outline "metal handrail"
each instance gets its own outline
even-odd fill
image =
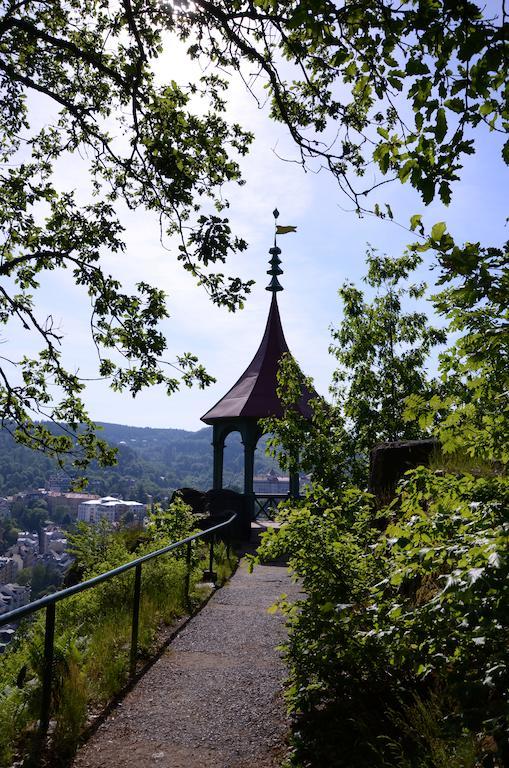
[[[0,626],[10,623],[51,604],[86,590],[98,584],[124,572],[142,563],[178,548],[197,539],[205,536],[214,531],[227,526],[233,522],[237,515],[235,514],[226,521],[179,541],[124,564],[85,581],[39,599],[0,616]]]
[[[130,676],[133,677],[136,671],[137,648],[141,589],[141,568],[143,563],[165,554],[187,544],[185,588],[186,600],[189,595],[189,589],[191,562],[191,543],[232,524],[238,515],[234,513],[228,520],[161,548],[85,581],[39,599],[0,616],[0,626],[11,623],[46,607],[44,665],[40,722],[39,727],[43,735],[48,729],[50,717],[55,624],[55,606],[57,602],[84,591],[131,569],[135,569],[134,598],[132,619],[130,661]],[[214,537],[210,537],[209,568],[208,574],[212,576]]]

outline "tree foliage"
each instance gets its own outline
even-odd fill
[[[337,3],[330,0],[261,0],[220,3],[180,1],[174,21],[183,38],[191,40],[191,53],[243,72],[247,60],[265,81],[271,100],[272,116],[286,125],[300,150],[302,163],[315,158],[330,170],[358,209],[363,209],[365,193],[373,188],[371,183],[354,177],[364,177],[368,162],[374,161],[382,176],[378,184],[394,178],[412,183],[427,204],[437,195],[446,203],[450,200],[452,182],[457,179],[465,155],[475,152],[471,129],[485,123],[492,130],[508,132],[506,65],[507,18],[503,4],[488,7],[472,2],[455,2],[428,0],[402,2],[359,0],[354,3]],[[504,160],[509,160],[509,143],[504,144]]]
[[[353,481],[365,485],[367,478],[367,463],[370,451],[378,442],[417,438],[429,434],[431,425],[409,418],[406,405],[408,398],[416,400],[425,408],[429,399],[442,389],[443,384],[430,380],[427,372],[431,349],[446,342],[446,331],[429,325],[426,311],[407,311],[408,304],[425,298],[426,284],[408,282],[412,272],[420,263],[421,255],[409,252],[398,258],[381,256],[371,249],[367,255],[368,270],[364,281],[377,293],[371,302],[354,284],[345,283],[339,292],[344,305],[341,325],[332,331],[333,342],[328,350],[339,363],[331,383],[332,403],[318,396],[310,400],[312,419],[306,419],[295,406],[304,391],[314,392],[312,381],[304,376],[295,360],[286,355],[280,362],[277,393],[284,410],[283,418],[271,417],[262,421],[264,430],[269,433],[268,450],[284,469],[293,472],[301,471],[312,475],[315,488],[322,487],[333,493]]]
[[[188,353],[177,356],[177,375],[170,375],[164,359],[167,342],[157,325],[167,314],[163,291],[141,281],[132,295],[124,292],[118,279],[108,274],[101,265],[101,252],[120,254],[126,250],[118,209],[144,207],[159,217],[162,234],[180,236],[176,257],[210,293],[213,301],[233,309],[241,305],[250,284],[210,270],[214,264],[224,262],[228,253],[244,250],[246,243],[231,234],[228,220],[220,215],[228,203],[220,194],[223,183],[241,181],[236,157],[245,153],[252,137],[237,125],[228,125],[223,117],[222,82],[216,75],[204,75],[199,83],[156,82],[154,62],[162,51],[162,31],[170,16],[160,2],[139,3],[126,0],[117,4],[96,0],[47,3],[42,0],[6,1],[0,5],[0,248],[0,316],[6,336],[14,323],[38,337],[41,351],[36,356],[2,360],[0,374],[1,422],[26,444],[58,454],[74,452],[78,468],[85,466],[92,457],[111,464],[112,451],[96,437],[82,401],[84,378],[63,366],[61,347],[63,333],[52,316],[40,317],[36,294],[47,272],[71,270],[74,282],[88,295],[92,306],[90,328],[98,356],[98,375],[110,380],[112,387],[136,395],[144,386],[160,383],[172,394],[180,383],[206,385],[211,379],[195,357]],[[79,187],[61,188],[54,177],[56,167],[80,156],[85,180]],[[56,435],[32,420],[34,415],[68,426]],[[190,104],[201,95],[204,107]]]
[[[481,248],[479,243],[469,245],[469,260],[465,263],[451,239],[444,235],[444,241],[441,245],[445,259],[456,260],[463,276],[436,295],[434,302],[436,309],[447,318],[450,330],[457,335],[456,340],[440,358],[440,370],[446,396],[427,398],[416,391],[407,402],[406,420],[418,419],[422,428],[429,428],[434,424],[443,449],[447,453],[459,452],[483,461],[494,462],[507,466],[509,459],[507,440],[509,429],[509,273],[508,243],[504,249]]]
[[[379,442],[420,437],[424,433],[417,423],[403,419],[405,400],[409,395],[417,394],[425,400],[433,391],[433,383],[429,381],[427,370],[431,349],[446,342],[445,330],[432,327],[424,311],[406,311],[409,303],[424,298],[426,289],[425,283],[408,283],[409,276],[421,261],[418,254],[408,253],[398,258],[378,255],[373,249],[367,253],[367,274],[363,281],[377,293],[372,301],[368,301],[362,291],[350,283],[345,283],[339,291],[343,304],[343,316],[340,326],[332,331],[333,342],[329,349],[339,363],[333,379],[334,389],[349,425],[354,453],[366,457],[373,446]]]
[[[508,490],[506,444],[507,431],[506,256],[498,249],[478,250],[475,268],[466,267],[466,277],[449,285],[433,299],[457,335],[453,343],[440,356],[441,388],[430,400],[417,373],[415,390],[408,396],[405,417],[411,429],[431,429],[439,438],[446,456],[436,459],[434,468],[421,467],[406,475],[392,504],[383,506],[354,484],[344,470],[353,418],[343,420],[341,407],[336,410],[336,444],[329,419],[317,434],[315,419],[306,430],[288,401],[284,418],[273,422],[274,433],[283,454],[303,439],[305,456],[319,459],[325,447],[329,482],[324,483],[321,471],[303,499],[280,506],[280,527],[265,534],[258,557],[270,559],[285,554],[306,595],[294,606],[281,599],[278,605],[287,616],[290,635],[285,649],[290,677],[286,695],[294,726],[289,764],[299,768],[326,765],[332,768],[418,765],[433,768],[477,768],[482,765],[505,766],[508,760],[507,655],[507,530]],[[368,322],[371,308],[363,305],[350,321],[359,354],[348,362],[363,367],[370,335],[356,327]],[[352,402],[360,414],[368,411],[374,393],[383,388],[383,381],[376,387],[359,387]],[[337,458],[336,483],[332,467]],[[354,299],[360,293],[351,286]]]
[[[31,568],[21,570],[16,578],[16,582],[23,585],[27,583],[30,587],[30,597],[32,601],[36,600],[55,591],[62,583],[62,577],[57,568],[49,564],[37,563]]]
[[[305,376],[296,361],[290,354],[285,354],[280,361],[277,376],[277,394],[283,410],[282,417],[267,417],[260,421],[263,431],[268,434],[266,452],[277,461],[280,467],[288,472],[297,474],[301,472],[312,475],[314,489],[322,487],[332,492],[336,489],[344,486],[351,474],[353,461],[352,442],[346,429],[342,412],[338,406],[317,395],[310,397],[308,403],[311,409],[311,418],[306,418],[295,405],[302,399],[303,393],[314,394],[313,381]]]
[[[474,768],[487,764],[506,766],[509,726],[507,710],[507,478],[435,473],[423,467],[408,475],[393,505],[377,514],[372,496],[353,487],[332,492],[319,488],[298,504],[288,504],[280,511],[281,530],[272,529],[265,535],[259,555],[269,559],[287,553],[290,566],[302,582],[304,597],[294,606],[283,599],[278,603],[288,618],[290,634],[286,650],[290,679],[286,694],[294,724],[292,765],[341,767],[410,766]]]
[[[406,474],[395,499],[385,506],[349,482],[339,461],[336,483],[323,484],[321,474],[302,500],[289,502],[280,508],[280,528],[266,533],[258,556],[269,559],[287,553],[292,570],[302,581],[305,597],[292,607],[283,599],[278,603],[287,616],[290,634],[285,650],[291,679],[285,695],[294,721],[291,763],[299,768],[326,765],[332,768],[375,766],[478,767],[482,765],[504,766],[508,763],[507,652],[507,514],[509,498],[507,471],[507,257],[501,250],[475,248],[475,263],[464,266],[465,278],[451,282],[433,300],[457,336],[439,359],[442,382],[431,398],[417,372],[414,391],[407,396],[405,418],[410,428],[430,430],[439,437],[445,456],[436,458],[434,468],[420,467]],[[358,355],[348,360],[371,375],[371,367],[363,368],[370,336],[362,324],[369,322],[371,307],[360,305],[345,328],[358,343]],[[274,426],[283,450],[299,439],[295,414],[288,403],[285,418]],[[377,387],[359,387],[352,402],[357,413],[367,413],[374,393],[384,389],[382,380]],[[331,436],[330,423],[316,440],[313,421],[308,431],[317,458]],[[349,420],[341,421],[341,439],[326,455],[345,457]],[[306,456],[314,455],[312,444],[306,446]],[[340,371],[339,381],[348,376],[349,370]],[[351,287],[354,300],[360,292]]]
[[[1,264],[0,316],[5,326],[16,322],[40,339],[40,354],[3,361],[0,376],[3,423],[24,443],[57,453],[74,452],[78,467],[95,457],[108,464],[113,454],[96,437],[82,401],[84,380],[62,363],[62,331],[52,317],[40,317],[36,292],[46,273],[67,268],[92,302],[91,332],[98,351],[98,372],[116,388],[136,394],[142,387],[160,382],[171,394],[181,380],[205,385],[210,379],[193,354],[177,355],[178,375],[169,375],[165,359],[167,343],[157,325],[167,312],[162,291],[142,281],[131,295],[101,266],[101,252],[122,253],[126,246],[118,214],[119,206],[146,208],[159,217],[162,234],[180,238],[174,255],[220,305],[240,307],[250,284],[213,269],[247,244],[231,232],[221,187],[226,183],[241,182],[238,160],[248,149],[251,134],[224,119],[225,80],[217,73],[240,73],[249,88],[255,79],[268,90],[272,117],[286,125],[299,150],[302,164],[317,162],[330,170],[357,210],[392,217],[391,208],[378,202],[367,208],[366,193],[393,179],[413,184],[427,204],[437,195],[447,203],[465,157],[475,150],[474,128],[484,124],[495,132],[508,132],[504,4],[493,13],[473,2],[455,3],[439,0],[334,3],[329,0],[236,0],[232,2],[131,0],[59,0],[48,5],[44,0],[4,0],[0,6]],[[158,81],[154,70],[169,31],[186,43],[189,56],[205,64],[204,74],[197,82]],[[88,183],[63,189],[56,183],[54,170],[72,155],[82,157]],[[34,415],[69,425],[69,431],[54,436],[32,420]],[[365,181],[367,167],[379,169],[375,181]],[[453,274],[456,268],[442,259],[444,271]],[[410,227],[423,228],[418,214]],[[505,162],[509,157],[507,142],[502,150]],[[43,127],[33,116],[44,113]]]
[[[411,766],[505,766],[508,760],[507,655],[507,512],[509,503],[507,469],[507,253],[472,245],[472,263],[463,265],[463,279],[443,280],[446,286],[432,299],[456,336],[439,358],[441,378],[436,393],[430,396],[419,368],[427,362],[416,338],[416,377],[411,366],[408,381],[415,383],[398,410],[401,425],[437,434],[445,456],[435,458],[433,468],[420,467],[406,475],[393,502],[383,506],[345,478],[342,463],[338,462],[337,483],[323,484],[321,476],[300,502],[288,502],[280,511],[281,529],[267,533],[258,554],[265,559],[288,554],[291,567],[302,581],[305,597],[295,606],[279,603],[289,620],[290,635],[286,651],[291,678],[286,697],[294,720],[292,766]],[[369,357],[372,308],[359,300],[360,292],[352,286],[346,294],[357,308],[345,324],[341,362],[352,365],[335,376],[340,382],[354,376],[358,366],[369,382],[374,375]],[[344,436],[369,409],[386,382],[382,378],[371,387],[364,383],[352,395],[350,419],[339,421]],[[294,413],[287,403],[287,413],[274,432],[283,449],[298,438]],[[313,423],[308,431],[317,456],[331,437],[330,424],[316,440]],[[375,259],[375,285],[380,265],[397,273],[412,256],[386,264]],[[383,350],[390,336],[379,316],[375,338]],[[439,235],[444,253],[458,254],[444,227]],[[326,450],[329,457],[344,456],[348,441],[343,439]],[[359,424],[369,428],[378,415],[376,410]],[[306,455],[313,455],[313,446],[306,444]],[[392,369],[388,363],[389,393]]]

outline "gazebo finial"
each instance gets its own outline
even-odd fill
[[[279,254],[281,254],[281,250],[277,245],[276,241],[277,227],[277,220],[279,216],[279,211],[275,207],[273,214],[275,221],[274,246],[268,251],[271,255],[270,264],[270,268],[267,272],[272,278],[267,288],[265,289],[273,293],[284,290],[278,279],[278,275],[282,275],[283,271],[280,267],[281,261],[279,258]]]

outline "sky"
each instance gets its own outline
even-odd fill
[[[93,420],[141,426],[201,429],[200,416],[228,391],[251,361],[262,338],[270,301],[267,271],[274,231],[273,208],[280,210],[279,224],[297,225],[297,233],[280,237],[283,292],[277,296],[287,343],[305,373],[313,378],[318,392],[326,396],[335,362],[328,353],[331,325],[339,325],[341,315],[337,289],[347,280],[359,284],[365,271],[365,254],[368,243],[383,253],[398,256],[414,237],[395,223],[370,217],[358,218],[327,172],[305,173],[297,163],[280,160],[278,154],[292,161],[297,154],[283,127],[273,124],[240,82],[231,83],[228,114],[253,132],[256,138],[249,156],[242,163],[245,186],[231,190],[229,216],[233,226],[249,243],[248,251],[228,262],[230,272],[256,281],[243,311],[232,313],[212,305],[204,292],[160,244],[158,220],[145,211],[121,212],[127,246],[125,254],[105,257],[106,270],[120,276],[126,289],[142,279],[167,291],[170,318],[162,324],[169,345],[167,360],[187,351],[195,353],[218,382],[204,390],[185,388],[168,398],[162,388],[152,388],[132,399],[128,394],[111,392],[104,382],[90,382],[83,397]],[[501,140],[495,134],[480,134],[475,157],[466,159],[461,181],[453,190],[453,201],[447,209],[438,202],[424,208],[417,193],[407,185],[395,184],[372,198],[372,202],[390,202],[397,220],[406,224],[413,213],[422,213],[425,226],[444,220],[457,240],[499,245],[509,237],[505,223],[509,185],[508,170],[500,159]],[[52,314],[64,333],[63,351],[65,363],[85,377],[98,375],[87,322],[88,303],[67,274],[53,275],[43,284],[37,300],[41,315]],[[182,52],[169,45],[158,66],[160,79],[190,75]],[[56,170],[64,185],[84,185],[82,165],[77,157]],[[19,350],[30,353],[33,341],[20,331],[8,341]],[[425,256],[428,262],[421,272],[431,284],[435,273],[429,271],[432,256]],[[42,105],[37,119],[43,121]]]

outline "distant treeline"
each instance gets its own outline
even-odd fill
[[[166,496],[176,488],[187,486],[205,490],[212,486],[212,430],[208,427],[195,432],[177,429],[142,428],[99,422],[100,436],[117,449],[117,465],[109,468],[100,468],[94,463],[88,470],[88,491],[102,495],[113,493],[144,502],[149,494],[158,499]],[[5,496],[29,489],[45,487],[49,477],[61,472],[55,461],[46,455],[17,444],[6,430],[0,430],[0,496]],[[224,461],[224,481],[226,486],[241,490],[243,483],[243,447],[238,433],[234,433],[227,439]],[[256,456],[255,473],[263,473],[275,466],[274,461],[265,455],[265,440],[261,438]]]

